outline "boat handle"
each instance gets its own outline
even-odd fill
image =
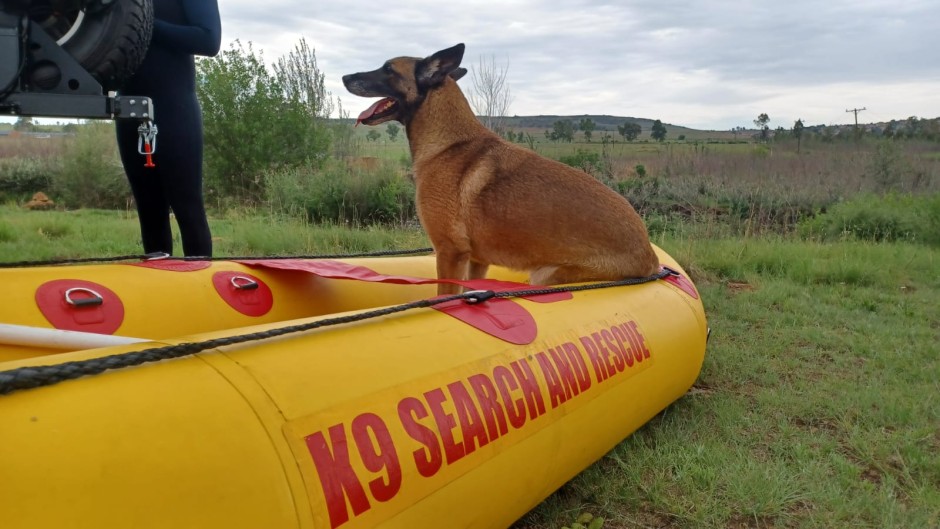
[[[233,287],[238,290],[254,290],[258,288],[259,284],[255,281],[247,277],[243,276],[233,276],[230,280]]]
[[[82,287],[74,287],[66,290],[64,295],[66,303],[75,307],[90,306],[95,306],[102,305],[104,300],[102,296],[97,292],[91,289]],[[80,298],[76,299],[71,296],[76,292],[83,292],[92,296],[93,297]]]

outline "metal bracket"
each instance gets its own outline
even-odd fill
[[[154,113],[153,104],[150,98],[130,95],[114,96],[104,93],[103,87],[85,68],[38,25],[23,18],[20,23],[27,24],[28,42],[25,59],[17,57],[7,65],[5,60],[3,72],[12,65],[16,68],[11,91],[7,93],[0,92],[0,114],[95,119],[129,119],[152,120]],[[9,16],[5,14],[0,25],[0,46],[5,42],[10,49],[9,40],[16,35],[10,34]],[[4,73],[8,78],[12,73]]]

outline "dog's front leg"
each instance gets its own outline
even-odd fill
[[[467,278],[468,268],[470,264],[469,253],[450,250],[438,250],[436,256],[437,273],[438,279],[450,279],[463,280]],[[441,283],[438,287],[438,295],[447,295],[462,293],[462,286],[450,283]]]
[[[470,259],[469,268],[469,272],[468,279],[480,279],[485,278],[488,270],[489,264],[478,262]]]

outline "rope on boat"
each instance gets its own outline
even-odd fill
[[[64,381],[101,373],[110,370],[136,366],[147,363],[193,355],[214,348],[261,340],[327,327],[357,322],[419,308],[427,308],[457,300],[463,300],[471,304],[483,303],[489,299],[543,295],[564,292],[573,292],[642,284],[654,281],[677,273],[665,268],[656,274],[645,277],[561,287],[546,287],[534,289],[498,292],[490,291],[472,291],[454,295],[421,300],[345,316],[335,317],[297,325],[293,325],[252,333],[212,339],[204,341],[152,348],[116,354],[103,357],[51,365],[23,367],[0,372],[0,396],[16,391],[48,386]]]
[[[238,256],[210,257],[173,257],[166,253],[142,254],[107,257],[98,257],[36,261],[27,261],[0,263],[0,268],[17,268],[95,263],[110,263],[128,261],[145,261],[171,258],[175,260],[190,261],[234,261],[284,259],[333,259],[367,257],[380,257],[427,254],[434,251],[430,247],[406,250],[392,250],[339,254],[276,256],[267,256],[263,257],[253,256],[242,257]]]

